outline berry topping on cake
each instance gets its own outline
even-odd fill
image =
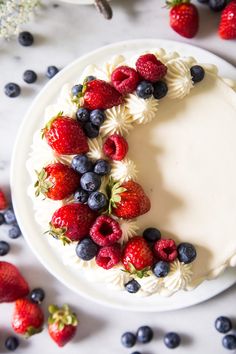
[[[232,0],[226,7],[223,11],[221,15],[221,19],[218,31],[219,34],[222,39],[228,39],[226,40],[235,39],[236,37],[236,0]]]
[[[79,108],[76,113],[76,118],[80,123],[84,123],[88,121],[89,121],[90,115],[90,111],[88,109],[84,108]]]
[[[194,261],[197,255],[196,249],[195,248],[192,244],[185,242],[178,245],[178,257],[179,261],[184,263],[187,264],[188,264]]]
[[[128,144],[124,137],[118,134],[112,134],[114,135],[110,135],[105,141],[103,146],[103,150],[104,154],[112,160],[118,161],[123,160],[126,155],[128,151]]]
[[[97,191],[90,193],[88,200],[88,206],[89,206],[91,210],[100,211],[107,207],[108,203],[108,201],[106,196],[104,193]]]
[[[74,201],[78,203],[83,203],[81,204],[87,203],[89,195],[89,193],[81,188],[80,188],[75,192],[74,197]]]
[[[84,190],[89,192],[93,192],[99,189],[99,188],[101,184],[101,177],[97,174],[93,172],[88,172],[84,174],[83,174],[80,181],[81,186]]]
[[[192,81],[195,83],[197,83],[203,80],[205,75],[205,72],[202,66],[198,65],[195,65],[191,67],[190,70],[192,78]]]
[[[138,72],[143,79],[151,82],[155,82],[162,79],[166,74],[167,72],[167,68],[162,62],[158,60],[154,54],[145,54],[141,56],[137,60],[136,64],[136,68]]]
[[[152,83],[147,81],[141,81],[137,87],[136,92],[137,96],[141,98],[146,99],[150,98],[153,94],[154,92],[154,88]]]
[[[153,88],[154,86],[154,90],[153,94],[154,98],[159,99],[160,99],[166,96],[168,91],[168,87],[165,81],[156,81],[158,82],[154,83]]]
[[[122,234],[122,232],[119,224],[117,221],[110,217],[105,215],[102,215],[97,218],[94,224],[90,230],[90,235],[94,242],[100,246],[109,246],[115,243],[121,238]]]
[[[176,259],[178,255],[177,251],[177,247],[173,239],[162,239],[158,241],[157,241],[154,246],[154,250],[157,257],[161,260],[168,262],[172,262]]]
[[[78,154],[82,154],[87,153],[89,149],[88,146],[87,139],[79,123],[75,120],[69,117],[59,115],[49,121],[43,130],[43,136],[46,140],[49,145],[56,153],[66,155]]]
[[[43,328],[44,316],[42,310],[39,305],[28,300],[23,298],[24,299],[19,299],[15,302],[13,314],[11,323],[14,331],[19,334],[23,335],[27,338],[33,335],[41,332]]]
[[[148,227],[150,228],[145,229],[143,233],[143,236],[146,240],[147,241],[152,243],[157,241],[161,239],[161,232],[157,229],[153,227]]]
[[[106,117],[104,111],[102,110],[96,109],[92,111],[91,110],[90,117],[90,122],[94,125],[100,127],[104,122]]]
[[[109,186],[110,192],[110,200],[109,211],[116,216],[120,218],[128,219],[132,219],[144,214],[148,212],[151,206],[149,198],[146,195],[142,187],[137,183],[132,180],[127,181],[121,184],[118,182]]]
[[[136,88],[140,80],[139,74],[138,74],[136,70],[130,67],[126,66],[120,66],[114,70],[111,76],[111,79],[113,84],[117,91],[124,95],[127,94],[132,93]]]
[[[190,3],[190,0],[169,0],[165,2],[171,9],[169,14],[170,20],[170,25],[172,29],[180,35],[187,38],[193,38],[197,34],[199,26],[199,16],[197,8],[195,5]]]
[[[97,244],[93,242],[93,241],[91,238],[87,237],[80,241],[76,247],[76,253],[79,258],[85,261],[89,261],[91,260],[97,255],[99,248]]]
[[[120,262],[121,256],[121,249],[120,245],[116,243],[110,246],[106,246],[101,248],[98,253],[96,257],[96,261],[97,265],[107,270],[112,268]]]
[[[81,94],[83,89],[83,85],[79,84],[77,84],[73,86],[71,90],[72,97],[73,96],[77,96]]]
[[[73,157],[71,162],[71,166],[74,170],[80,174],[83,174],[87,172],[92,171],[93,167],[93,165],[91,161],[90,161],[86,155],[81,154]]]
[[[63,206],[54,212],[50,223],[50,227],[49,234],[55,238],[61,240],[65,244],[69,243],[72,241],[77,241],[87,236],[88,236],[90,229],[96,218],[97,214],[93,211],[86,205],[77,203],[71,203]]]
[[[158,261],[158,262],[154,264],[153,270],[153,274],[154,273],[156,277],[160,278],[165,277],[167,276],[170,270],[170,263],[165,261]]]
[[[68,197],[75,192],[79,185],[80,181],[80,177],[73,169],[66,165],[61,163],[53,163],[48,165],[39,172],[37,174],[38,179],[35,185],[36,190],[35,193],[38,197],[41,193],[46,197],[55,200],[62,200]]]
[[[99,133],[99,127],[93,124],[89,121],[88,122],[87,121],[83,127],[84,132],[87,137],[91,139],[93,139],[97,137],[98,137]]]
[[[126,270],[132,274],[136,274],[138,277],[142,278],[146,273],[152,266],[154,261],[154,257],[152,252],[148,244],[144,238],[140,236],[136,236],[127,242],[124,249],[122,258],[122,262]]]
[[[93,110],[97,109],[104,110],[119,105],[123,102],[123,98],[121,94],[111,85],[107,82],[102,80],[92,80],[87,83],[84,95],[84,107],[88,109]]]
[[[97,160],[94,167],[94,172],[99,175],[104,176],[109,174],[111,170],[111,167],[108,161],[100,159],[101,160]]]
[[[130,293],[136,293],[140,290],[141,286],[135,279],[132,279],[132,280],[125,284],[125,290]]]

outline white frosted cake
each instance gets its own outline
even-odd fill
[[[65,267],[74,267],[90,281],[103,283],[113,290],[127,291],[138,295],[171,295],[180,290],[191,290],[207,279],[214,279],[228,267],[236,265],[235,213],[236,203],[236,164],[235,160],[236,144],[236,103],[235,82],[220,78],[216,66],[199,63],[193,58],[187,58],[178,53],[157,48],[131,57],[120,55],[107,59],[103,66],[90,65],[73,81],[58,89],[58,99],[46,108],[44,120],[44,138],[39,130],[35,132],[27,166],[32,182],[28,190],[33,202],[35,216],[42,234],[49,229],[54,238],[48,235],[49,247],[60,249],[61,259]],[[64,138],[56,129],[67,130],[58,126],[68,119],[83,132],[77,137],[80,143],[72,149],[63,150]],[[58,183],[51,174],[57,167],[61,171],[66,164],[67,174]],[[105,165],[97,166],[100,160],[105,161],[106,172],[100,170]],[[35,197],[35,183],[37,179],[36,170],[41,180],[36,184],[37,192]],[[66,215],[65,205],[75,209]],[[75,138],[72,133],[68,136],[70,144]],[[75,178],[71,186],[71,178]]]

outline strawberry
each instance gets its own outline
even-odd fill
[[[8,207],[8,203],[5,195],[2,189],[0,189],[0,211],[4,210]]]
[[[222,39],[236,39],[236,0],[232,0],[226,7],[222,12],[221,17],[221,19],[218,31],[219,34]]]
[[[112,73],[111,78],[113,84],[117,91],[124,95],[132,92],[135,91],[140,80],[139,74],[138,74],[136,70],[130,67],[126,66],[119,66],[119,67],[115,69]]]
[[[42,130],[43,134],[42,134],[45,138],[50,147],[58,154],[69,155],[76,154],[80,154],[87,153],[89,150],[87,139],[84,132],[79,123],[75,120],[69,117],[63,116],[59,114],[57,117],[52,118],[46,125],[44,129]]]
[[[28,295],[29,291],[29,287],[28,284],[19,271],[13,264],[4,261],[0,261],[0,303],[7,302],[12,302],[17,300],[18,299]]]
[[[97,216],[97,213],[91,210],[87,205],[83,204],[76,203],[72,203],[63,206],[54,212],[50,224],[50,229],[48,233],[53,236],[53,237],[62,241],[64,245],[69,243],[72,241],[77,241],[89,235],[89,231]]]
[[[84,99],[84,107],[90,110],[101,109],[103,110],[108,109],[121,104],[123,102],[123,98],[121,94],[110,84],[102,80],[97,80],[97,79],[87,83],[83,99]]]
[[[128,151],[128,144],[125,138],[122,136],[118,134],[115,134],[108,136],[103,145],[103,150],[104,154],[112,160],[119,161],[123,160],[126,155]]]
[[[140,56],[136,62],[136,67],[138,72],[142,78],[146,80],[154,83],[160,80],[165,76],[167,72],[167,68],[162,62],[158,60],[154,54],[145,54],[141,56]]]
[[[126,270],[132,274],[136,274],[137,276],[142,278],[152,266],[154,262],[154,257],[152,252],[147,242],[143,237],[139,236],[135,236],[127,242],[124,249],[122,257],[122,262]]]
[[[27,338],[42,331],[43,327],[44,320],[44,316],[42,310],[38,304],[32,302],[27,299],[20,299],[15,302],[12,320],[11,323],[13,329],[16,333],[24,335]]]
[[[170,25],[173,30],[182,36],[188,38],[193,38],[197,34],[199,26],[199,16],[197,8],[195,5],[190,3],[190,0],[168,0],[166,2],[168,7],[172,7],[169,14],[170,20]]]
[[[129,219],[135,218],[148,212],[151,206],[149,198],[148,198],[140,185],[132,180],[121,183],[117,182],[117,183],[112,182],[108,186],[108,193],[110,197],[109,206],[109,212],[120,218]]]
[[[50,305],[48,309],[50,314],[48,321],[48,331],[50,336],[60,348],[64,346],[74,337],[77,328],[78,322],[76,314],[71,311],[68,305],[63,305],[61,309],[55,305]]]
[[[53,163],[48,165],[39,172],[36,172],[38,179],[35,184],[36,190],[35,194],[37,197],[41,193],[46,197],[55,200],[62,200],[68,197],[75,192],[79,185],[80,181],[80,177],[78,173],[68,166],[64,164],[60,163]]]

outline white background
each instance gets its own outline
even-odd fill
[[[15,137],[23,116],[36,94],[43,86],[46,81],[44,75],[47,65],[56,65],[62,68],[80,55],[103,45],[126,39],[141,38],[162,38],[178,40],[183,40],[168,27],[168,11],[162,8],[164,1],[158,0],[113,0],[114,18],[111,22],[106,21],[90,6],[77,6],[60,3],[59,8],[53,8],[51,0],[40,12],[34,24],[25,28],[30,29],[35,36],[35,43],[33,47],[26,48],[18,45],[17,41],[5,42],[0,43],[0,148],[0,185],[7,188],[8,184],[10,159]],[[12,250],[9,256],[3,258],[19,265],[32,287],[41,286],[46,290],[47,296],[44,306],[53,302],[60,304],[66,302],[72,305],[78,314],[80,323],[76,337],[73,342],[63,349],[58,349],[49,338],[46,330],[40,334],[27,341],[22,340],[21,345],[17,352],[22,354],[46,352],[52,354],[59,352],[64,353],[108,354],[125,353],[130,354],[132,350],[123,349],[119,343],[121,332],[128,330],[135,331],[141,324],[148,324],[154,327],[155,333],[155,340],[149,345],[134,348],[145,354],[169,353],[162,343],[162,338],[164,333],[171,330],[177,331],[182,335],[183,343],[181,347],[175,350],[175,354],[186,353],[196,354],[201,352],[218,354],[226,352],[221,345],[221,335],[214,330],[214,319],[221,314],[229,315],[236,320],[235,307],[236,286],[232,288],[223,294],[205,303],[189,309],[167,313],[159,313],[148,314],[130,313],[104,308],[85,300],[67,289],[43,269],[22,238],[11,242]],[[221,56],[236,66],[236,41],[222,41],[217,36],[218,15],[211,13],[206,6],[199,6],[201,19],[201,25],[199,34],[196,39],[183,41],[201,46]],[[4,352],[3,342],[7,334],[11,332],[10,323],[12,305],[1,305],[0,318],[0,352]],[[17,82],[22,85],[22,96],[12,100],[3,95],[3,85],[10,81]],[[32,69],[39,73],[38,83],[31,86],[23,83],[22,74],[25,69]],[[0,239],[6,239],[5,230],[0,227]]]

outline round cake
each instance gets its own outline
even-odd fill
[[[205,280],[217,277],[227,267],[236,265],[235,217],[236,191],[234,184],[236,177],[235,151],[236,109],[235,82],[219,77],[217,66],[199,63],[193,58],[159,48],[133,55],[108,57],[102,65],[89,65],[71,82],[58,89],[58,99],[46,108],[43,129],[35,132],[27,166],[32,182],[27,192],[32,199],[36,218],[42,234],[48,232],[49,247],[60,249],[61,259],[65,267],[74,267],[90,281],[104,283],[114,290],[127,291],[135,296],[152,295],[171,295],[181,290],[191,290]]]

